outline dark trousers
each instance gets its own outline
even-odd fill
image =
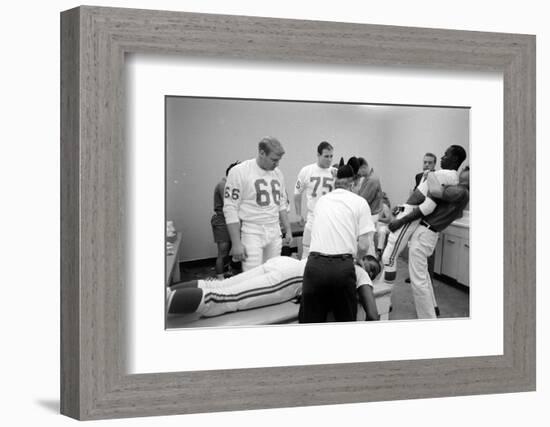
[[[305,267],[299,316],[299,323],[313,323],[326,322],[327,314],[332,311],[335,321],[355,321],[357,314],[357,302],[356,279],[353,257],[349,256],[324,256],[314,253],[310,253]]]

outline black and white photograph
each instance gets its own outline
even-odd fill
[[[549,193],[549,125],[550,27],[543,2],[464,1],[453,6],[431,0],[383,2],[105,0],[88,5],[70,0],[6,2],[1,26],[7,60],[3,72],[2,255],[3,315],[3,426],[73,427],[76,420],[108,423],[112,427],[228,426],[249,427],[368,425],[423,427],[433,424],[457,427],[482,424],[515,427],[529,420],[547,420],[550,397],[548,279],[549,228],[545,216]]]
[[[360,321],[384,321],[465,318],[470,317],[469,249],[470,245],[470,107],[464,106],[399,105],[295,100],[165,96],[165,122],[166,328],[224,327]]]

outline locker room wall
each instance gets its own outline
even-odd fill
[[[437,169],[440,168],[440,159],[444,152],[449,146],[454,144],[463,146],[466,150],[467,158],[463,165],[469,164],[469,110],[462,108],[429,108],[395,107],[398,111],[386,120],[384,128],[386,129],[385,154],[381,169],[375,168],[380,178],[384,190],[389,195],[392,205],[405,202],[414,186],[414,176],[422,170],[422,162],[425,152],[431,152],[437,156]]]
[[[347,160],[351,155],[364,156],[374,168],[391,200],[405,201],[415,173],[420,170],[424,151],[433,151],[439,156],[449,144],[449,135],[453,135],[453,141],[468,141],[467,110],[402,107],[376,108],[358,105],[192,98],[172,97],[167,99],[166,192],[166,215],[183,234],[181,257],[183,261],[216,257],[216,246],[212,240],[210,221],[213,210],[213,189],[224,174],[228,165],[236,160],[246,160],[256,156],[258,142],[263,136],[272,135],[281,140],[286,152],[280,164],[291,201],[291,220],[295,219],[292,197],[295,180],[300,168],[316,160],[316,146],[325,139],[334,146],[335,163],[343,156]]]

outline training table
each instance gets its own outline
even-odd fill
[[[288,301],[283,303],[274,305],[220,315],[220,316],[200,318],[198,314],[172,315],[168,315],[166,325],[167,329],[180,328],[219,327],[250,326],[256,326],[276,324],[284,324],[297,323],[298,317],[299,304],[293,301]],[[374,294],[379,314],[380,314],[380,320],[388,320],[389,312],[391,289],[393,285],[388,284],[380,280],[374,284]],[[365,312],[359,305],[357,321],[365,320]]]

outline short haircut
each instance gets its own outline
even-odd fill
[[[349,188],[353,182],[355,177],[355,172],[353,169],[353,167],[349,165],[343,165],[338,168],[336,175],[336,179],[334,184],[335,188]]]
[[[267,155],[271,153],[272,151],[276,152],[280,154],[284,154],[284,150],[281,143],[276,138],[269,136],[262,138],[258,145],[258,150],[263,151]]]
[[[437,156],[434,154],[430,152],[426,152],[428,153],[425,153],[424,157],[432,157],[434,159],[434,163],[437,163]]]
[[[341,188],[348,189],[352,184],[354,180],[354,178],[336,178],[334,182],[334,188]]]
[[[320,156],[322,154],[323,150],[333,150],[333,146],[329,143],[326,141],[324,141],[320,143],[317,148],[317,152]]]
[[[357,175],[360,166],[359,164],[359,160],[357,157],[353,156],[348,159],[347,165],[351,166],[355,175]]]
[[[368,163],[365,158],[361,157],[357,158],[359,167],[364,166],[368,166]]]
[[[382,267],[380,262],[377,258],[372,255],[366,255],[366,257],[367,261],[375,263],[376,267],[376,272],[375,277],[371,278],[371,280],[375,280],[381,272],[382,271]]]
[[[353,168],[349,165],[344,165],[340,167],[339,167],[337,171],[336,176],[337,179],[348,178],[354,178],[355,173],[354,172]]]
[[[448,148],[451,150],[451,155],[455,158],[457,162],[456,166],[458,167],[459,166],[463,163],[466,158],[466,152],[464,148],[462,146],[458,145],[452,145]]]
[[[236,161],[235,162],[230,164],[226,170],[226,176],[227,176],[230,170],[235,166],[240,163],[238,160]]]

